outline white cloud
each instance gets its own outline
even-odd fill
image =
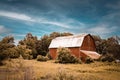
[[[47,24],[59,26],[63,28],[69,28],[71,27],[63,23],[52,21],[44,21],[46,22],[42,22],[40,23]]]
[[[45,24],[55,25],[61,27],[65,28],[69,28],[69,26],[63,23],[58,22],[54,21],[51,21],[46,18],[42,17],[37,18],[33,18],[27,15],[13,12],[4,11],[0,11],[0,16],[2,16],[15,19],[20,20],[33,22]]]
[[[31,17],[24,14],[17,13],[13,12],[4,11],[0,11],[0,16],[2,16],[15,19],[27,21],[34,21]]]
[[[48,17],[39,17],[34,19],[34,21],[38,23],[43,24],[55,25],[57,27],[65,28],[69,29],[73,28],[77,27],[76,28],[80,27],[84,27],[85,25],[85,24],[79,21],[75,20],[71,18],[65,17],[64,15],[60,15],[58,16],[60,17],[51,19]]]
[[[50,19],[49,17],[45,17],[41,16],[43,17],[38,17],[36,18],[32,16],[32,17],[25,14],[18,13],[14,12],[2,11],[0,11],[0,16],[2,16],[14,19],[19,20],[26,21],[28,21],[24,23],[28,25],[33,25],[35,23],[42,24],[46,24],[53,25],[57,27],[66,28],[72,28],[82,26],[84,26],[84,24],[80,22],[70,18],[66,17],[62,15],[61,14],[60,18],[53,20],[55,19]]]
[[[11,30],[6,28],[3,26],[3,25],[0,25],[0,34],[9,32]]]
[[[114,26],[110,27],[112,26],[105,24],[100,24],[95,27],[88,29],[87,31],[94,34],[97,34],[104,37],[106,35],[112,34],[111,33],[116,31],[117,29],[118,28]]]
[[[88,34],[98,35],[102,37],[102,38],[106,38],[111,36],[112,35],[117,31],[120,29],[116,26],[112,26],[106,23],[107,24],[103,23],[105,24],[99,24],[87,25],[87,24],[82,27],[78,27],[77,29],[76,27],[73,29],[72,29],[68,30],[70,29],[64,31],[75,33],[74,34],[90,33]]]
[[[98,35],[102,37],[103,38],[107,38],[114,34],[117,30],[118,30],[120,29],[116,26],[112,26],[106,23],[105,25],[105,23],[101,24],[103,23],[99,24],[87,25],[86,25],[83,27],[76,28],[69,31],[75,34],[85,33],[89,33],[94,35]]]
[[[27,35],[23,34],[17,34],[13,33],[15,34],[10,34],[16,37],[25,37]]]

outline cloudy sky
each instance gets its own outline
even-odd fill
[[[60,32],[70,32],[75,34],[88,33],[99,35],[103,38],[106,38],[111,36],[116,35],[120,36],[120,0],[0,0],[0,38],[4,38],[3,37],[8,35],[12,35],[15,37],[16,41],[24,38],[26,34],[26,33],[30,32],[34,35],[38,36],[39,37],[45,35],[43,34],[48,34],[55,31]]]

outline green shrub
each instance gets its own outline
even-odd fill
[[[24,54],[22,55],[23,59],[31,60],[32,59],[32,55],[26,54]]]
[[[99,59],[103,62],[107,62],[105,61],[110,62],[115,61],[114,57],[112,56],[114,55],[108,54],[104,55]]]
[[[89,64],[90,63],[94,62],[94,60],[89,57],[87,57],[85,61],[85,63]]]
[[[50,54],[51,53],[47,53],[47,55],[46,55],[50,61],[52,58]]]
[[[7,58],[8,58],[9,55],[7,50],[2,51],[4,52],[0,52],[0,59],[1,61]]]
[[[73,55],[71,53],[69,49],[67,48],[58,48],[57,51],[57,55],[58,53],[57,59],[59,62],[60,63],[80,63],[80,60]]]
[[[40,55],[37,56],[37,61],[47,61],[48,59],[48,57]]]
[[[20,55],[17,51],[16,48],[10,48],[9,50],[8,48],[8,53],[10,58],[16,58],[20,57]]]
[[[6,50],[1,53],[0,54],[0,66],[5,64],[3,62],[3,61],[8,58],[8,54],[6,54]]]
[[[29,60],[33,59],[32,51],[29,49],[25,49],[23,53],[21,54],[23,58],[24,59],[28,59]]]

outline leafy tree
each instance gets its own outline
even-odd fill
[[[0,42],[0,64],[2,61],[3,60],[7,58],[11,56],[9,55],[11,55],[9,50],[15,47],[14,42],[14,37],[10,36],[6,36],[8,37],[4,37]]]
[[[111,37],[107,39],[107,45],[108,45],[107,49],[108,53],[112,54],[114,57],[120,59],[120,46],[118,42],[115,38]]]
[[[8,37],[4,37],[1,42],[3,43],[7,43],[12,44],[14,43],[14,37],[12,36],[6,36]]]
[[[26,45],[19,45],[19,47],[18,45],[16,49],[19,54],[21,54],[24,59],[32,59],[33,58],[32,51],[32,50],[27,48]]]
[[[100,36],[96,35],[92,35],[93,39],[94,37],[95,43],[97,41],[101,41],[102,40]]]
[[[57,37],[64,36],[69,36],[74,34],[67,32],[61,33],[57,32],[53,32],[50,34],[50,38],[53,39]]]
[[[102,42],[101,40],[97,46],[96,45],[97,51],[97,52],[101,54],[105,54],[108,53],[107,49],[108,45],[106,40],[102,40]]]
[[[50,34],[50,38],[54,39],[55,38],[61,36],[61,33],[57,32],[53,32]]]
[[[118,41],[116,41],[118,40],[113,37],[111,37],[107,39],[102,39],[98,36],[93,35],[93,37],[95,41],[97,52],[105,56],[109,54],[109,55],[113,55],[114,58],[120,59],[120,54],[119,56],[120,52],[120,46]]]
[[[60,34],[62,35],[60,36],[69,36],[73,35],[73,34],[69,32],[65,32]]]
[[[47,56],[45,55],[48,53],[49,49],[48,48],[51,41],[51,38],[47,35],[43,35],[45,36],[41,37],[41,39],[37,41],[36,48],[37,51],[39,55]]]
[[[102,56],[101,56],[100,60],[103,62],[107,62],[105,61],[110,62],[111,62],[115,60],[112,54],[106,54]]]
[[[40,40],[37,40],[36,49],[38,54],[44,56],[46,56],[47,52],[48,54],[49,49],[50,48],[48,48],[50,44],[52,39],[53,39],[60,36],[65,36],[74,35],[71,33],[64,33],[54,32],[49,35],[46,35],[42,36]]]
[[[106,47],[107,45],[107,41],[102,39],[101,38],[101,37],[96,35],[92,35],[93,38],[95,42],[96,47],[96,51],[101,54],[103,54],[107,53]]]
[[[37,57],[36,45],[37,41],[37,37],[32,35],[31,33],[28,33],[24,39],[24,40],[19,41],[19,45],[23,45],[27,47],[26,48],[31,50],[32,53],[31,54],[32,57],[35,58]]]
[[[7,51],[9,57],[12,58],[16,58],[20,57],[20,55],[16,49],[16,47],[12,48],[9,48]]]

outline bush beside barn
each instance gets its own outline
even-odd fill
[[[60,47],[64,47],[70,49],[71,53],[72,54],[76,56],[76,57],[80,59],[80,57],[82,61],[85,61],[86,58],[89,57],[93,59],[98,59],[100,56],[100,54],[96,52],[96,48],[94,39],[93,38],[90,34],[83,34],[79,35],[69,36],[62,37],[58,37],[52,40],[49,47],[49,52],[52,58],[52,59],[56,59],[57,57],[57,49]]]

